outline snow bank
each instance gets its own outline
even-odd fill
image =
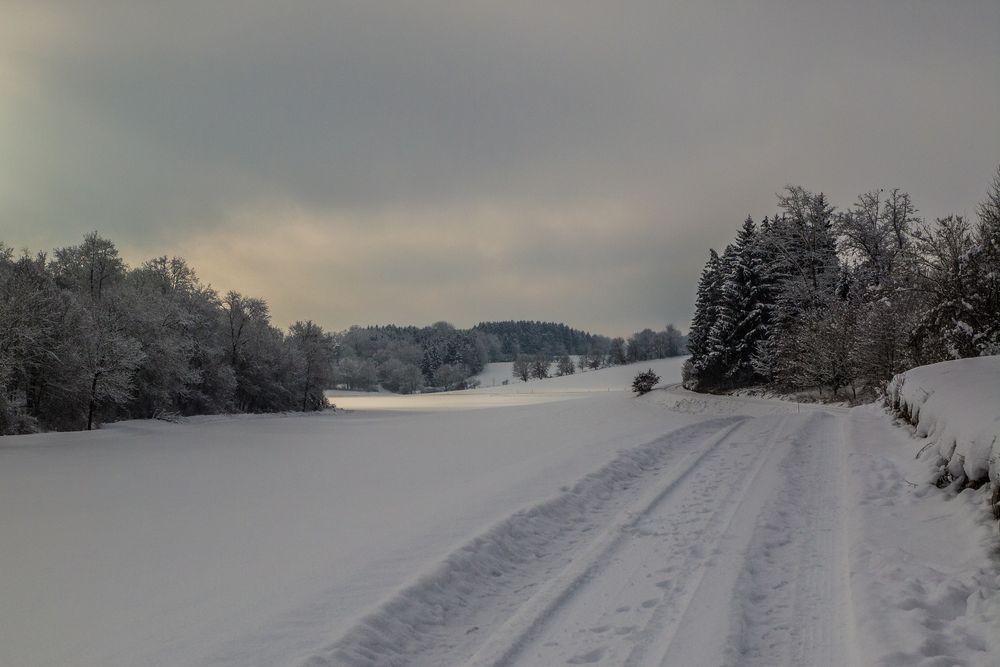
[[[976,481],[988,478],[996,485],[1000,485],[1000,381],[1000,355],[950,361],[916,368],[895,376],[889,384],[887,400],[891,406],[915,425],[919,436],[932,439],[941,457],[948,462],[948,469],[952,476]]]

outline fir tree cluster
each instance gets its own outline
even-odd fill
[[[848,389],[851,397],[880,390],[893,375],[911,367],[949,359],[1000,353],[1000,169],[974,222],[955,214],[929,222],[921,219],[909,195],[899,189],[867,191],[849,208],[839,213],[822,194],[791,185],[778,197],[779,212],[756,223],[749,216],[721,255],[712,249],[699,281],[684,373],[685,387],[701,391],[725,390],[752,385],[770,385],[784,389],[817,389],[836,395]]]
[[[550,358],[566,355],[582,355],[594,352],[607,353],[610,343],[610,338],[575,329],[561,323],[524,320],[509,320],[507,321],[481,322],[474,327],[475,330],[494,337],[499,341],[499,348],[492,356],[491,361],[513,361],[519,354],[532,355],[540,354]]]

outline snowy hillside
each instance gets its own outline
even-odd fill
[[[888,386],[888,397],[892,407],[908,418],[916,426],[918,434],[931,440],[942,459],[948,462],[948,469],[953,477],[981,481],[988,478],[1000,486],[1000,355],[956,360],[916,368],[896,376]]]
[[[521,381],[515,379],[512,372],[513,366],[513,362],[492,362],[487,364],[481,372],[471,378],[473,381],[478,382],[480,387],[489,388],[503,385],[506,381],[508,384]]]
[[[610,367],[540,380],[534,379],[527,382],[512,380],[508,385],[498,386],[482,386],[472,391],[483,393],[522,393],[619,391],[630,390],[631,384],[636,374],[650,368],[661,377],[661,385],[679,382],[681,377],[681,369],[686,357],[673,357]],[[498,364],[489,366],[503,366]]]
[[[582,371],[578,370],[572,375],[548,378],[543,380],[534,379],[524,382],[512,375],[513,362],[496,362],[487,364],[483,371],[472,378],[478,381],[480,391],[522,392],[528,391],[600,391],[626,389],[630,387],[632,380],[637,373],[651,368],[660,376],[663,383],[680,382],[680,370],[686,357],[672,357],[592,370]]]

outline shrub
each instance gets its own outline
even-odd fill
[[[636,375],[632,384],[632,390],[640,395],[650,392],[656,384],[660,381],[660,377],[653,372],[651,369]]]

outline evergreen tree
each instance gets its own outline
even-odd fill
[[[712,248],[709,258],[702,271],[697,290],[694,314],[691,327],[689,331],[687,347],[693,364],[697,364],[708,352],[707,340],[709,332],[713,326],[717,317],[720,298],[722,277],[721,272],[721,261],[717,252]]]
[[[769,268],[765,264],[757,229],[749,215],[738,233],[721,291],[720,320],[726,322],[726,347],[731,350],[725,366],[725,375],[729,383],[738,385],[751,382],[755,376],[752,360],[761,344],[768,339],[774,297]]]

